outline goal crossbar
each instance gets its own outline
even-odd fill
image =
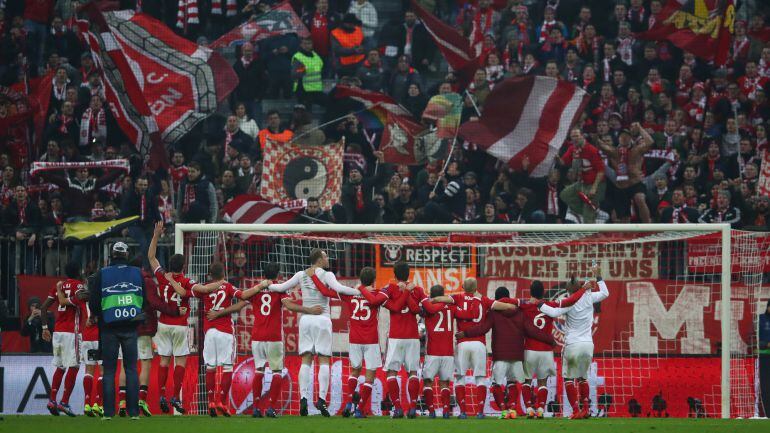
[[[398,232],[407,233],[429,232],[480,233],[488,232],[505,233],[534,233],[541,232],[564,233],[597,233],[620,232],[649,233],[658,232],[686,232],[694,234],[721,233],[721,287],[722,299],[732,300],[731,281],[731,228],[729,224],[589,224],[564,224],[560,225],[540,224],[357,224],[265,224],[189,223],[175,225],[175,253],[184,255],[184,233],[200,232],[281,233],[390,233]],[[720,311],[722,342],[721,361],[721,418],[730,418],[730,333],[731,309],[722,307]]]

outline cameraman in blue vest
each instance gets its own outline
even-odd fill
[[[128,415],[133,419],[138,419],[139,413],[138,399],[139,383],[137,368],[137,327],[144,322],[143,306],[147,303],[144,282],[140,268],[128,265],[128,247],[123,241],[113,244],[110,265],[94,273],[88,280],[89,294],[89,305],[93,317],[98,318],[100,337],[100,350],[103,363],[103,377],[104,419],[109,420],[115,413],[115,378],[119,349],[122,350],[123,360],[126,376],[126,395]]]

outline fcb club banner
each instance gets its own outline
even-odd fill
[[[288,200],[305,199],[312,197],[318,198],[321,207],[327,210],[339,202],[343,175],[343,157],[344,147],[342,142],[320,146],[307,146],[285,143],[278,143],[268,140],[263,150],[263,165],[261,177],[260,196],[273,203],[280,203]]]
[[[255,43],[262,40],[277,36],[296,33],[301,38],[309,37],[310,35],[304,24],[294,11],[289,1],[285,1],[263,15],[258,16],[252,20],[247,21],[216,40],[211,45],[212,48],[218,48],[248,42]]]
[[[577,277],[586,276],[594,259],[599,265],[605,278],[619,280],[653,279],[658,277],[658,245],[654,243],[633,244],[617,243],[571,243],[536,246],[492,247],[483,250],[482,257],[483,275],[492,278],[528,278],[546,281],[567,281],[573,274]]]
[[[650,413],[653,398],[660,393],[667,403],[666,413],[673,417],[688,417],[688,397],[700,399],[709,415],[716,416],[719,412],[719,396],[717,388],[720,380],[720,357],[690,357],[650,358],[645,363],[645,369],[654,369],[655,374],[638,371],[631,381],[627,372],[640,367],[639,359],[627,357],[596,357],[589,371],[590,394],[593,412],[598,410],[597,404],[603,396],[612,396],[610,415],[614,417],[629,417],[628,400],[635,399],[640,404],[643,417]],[[4,355],[0,360],[0,413],[6,415],[48,415],[46,407],[54,370],[50,355]],[[253,404],[254,363],[250,356],[240,356],[234,368],[229,400],[231,410],[238,414],[250,414]],[[281,415],[299,415],[299,390],[297,381],[301,358],[290,354],[285,360],[282,374],[284,378],[278,410]],[[189,414],[204,414],[206,410],[205,400],[199,389],[200,379],[198,372],[199,356],[189,355],[182,392],[182,400]],[[341,414],[346,380],[350,371],[348,358],[336,356],[332,358],[328,402],[331,414]],[[569,406],[563,408],[557,403],[567,401],[562,382],[555,377],[561,377],[562,361],[557,357],[557,375],[547,381],[549,406],[545,416],[570,416]],[[152,362],[147,401],[154,416],[163,416],[158,406],[159,396],[158,377],[159,357]],[[379,369],[373,385],[372,410],[375,415],[382,415],[383,390],[386,379],[383,371]],[[84,403],[82,381],[84,371],[81,367],[70,401],[71,406],[79,416]],[[465,377],[465,385],[470,403],[468,412],[471,416],[476,413],[476,391],[473,378]],[[488,392],[483,411],[489,415],[498,414],[499,410]],[[274,374],[267,368],[263,380],[263,397],[267,397]],[[399,377],[402,403],[409,401],[406,391],[406,376],[403,372]],[[753,360],[748,360],[745,366],[747,374],[754,375]],[[317,366],[310,370],[315,390],[317,390]],[[314,406],[309,406],[310,415],[320,415]],[[629,370],[619,371],[620,365],[626,365]],[[459,412],[455,404],[452,410],[456,416]],[[418,400],[418,408],[423,410],[422,400]],[[735,403],[731,413],[739,413]]]

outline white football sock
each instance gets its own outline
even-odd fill
[[[313,400],[312,399],[312,387],[310,365],[302,363],[300,368],[298,378],[301,398],[305,398],[309,401]]]
[[[319,367],[318,377],[319,389],[319,398],[326,400],[330,381],[330,368],[328,364],[320,364]]]

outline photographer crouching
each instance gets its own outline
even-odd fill
[[[137,327],[144,322],[143,306],[147,303],[144,282],[140,268],[128,265],[128,247],[123,241],[113,244],[110,265],[96,272],[88,279],[89,295],[89,306],[93,316],[98,318],[100,338],[100,350],[103,363],[103,377],[104,419],[108,420],[115,415],[115,378],[119,349],[122,350],[126,379],[126,397],[128,414],[133,419],[138,419],[139,413],[138,399],[139,391],[139,382],[137,368],[138,351],[137,346]]]

